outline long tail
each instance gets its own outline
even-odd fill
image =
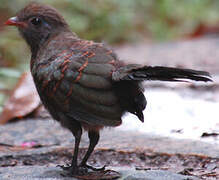
[[[168,67],[156,66],[152,67],[152,66],[142,66],[131,64],[133,65],[128,65],[121,68],[116,71],[113,75],[113,79],[114,81],[127,80],[133,80],[137,81],[150,80],[171,81],[175,81],[186,82],[186,80],[203,81],[205,82],[212,81],[209,73],[204,71],[198,71],[190,69],[184,69]]]

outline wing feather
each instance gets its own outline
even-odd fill
[[[93,125],[114,126],[118,126],[121,122],[121,117],[123,112],[119,104],[118,99],[112,88],[112,82],[111,78],[112,72],[116,69],[113,65],[109,63],[114,57],[112,57],[108,54],[105,53],[105,60],[104,57],[104,53],[100,49],[96,48],[95,57],[90,58],[82,57],[82,51],[77,52],[80,54],[69,52],[65,52],[62,59],[59,57],[50,63],[46,70],[50,85],[47,86],[47,90],[49,90],[51,97],[56,107],[59,107],[60,111],[65,114],[70,118]],[[63,57],[68,57],[67,59]],[[99,57],[100,59],[95,59]]]

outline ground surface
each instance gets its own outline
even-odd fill
[[[122,179],[146,179],[150,180],[193,179],[210,179],[214,180],[219,178],[219,147],[218,136],[219,128],[218,113],[219,101],[218,80],[219,64],[218,57],[219,39],[200,39],[202,40],[189,41],[155,45],[150,46],[142,44],[131,47],[127,46],[120,48],[118,52],[122,58],[145,64],[156,65],[168,65],[186,67],[207,70],[213,74],[214,83],[193,85],[189,84],[145,83],[148,105],[144,115],[146,116],[144,125],[133,116],[128,115],[123,118],[124,122],[122,126],[114,129],[105,129],[101,134],[101,139],[95,151],[92,155],[89,162],[96,166],[107,165],[108,169],[114,169],[122,174]],[[59,124],[50,119],[30,119],[12,123],[0,127],[0,179],[70,179],[62,177],[60,168],[56,167],[57,164],[64,164],[70,161],[72,154],[74,141],[72,135],[66,130],[61,128]],[[85,134],[82,139],[81,148],[79,158],[82,158],[88,144],[88,140]],[[30,147],[24,146],[24,142],[34,142],[36,146]],[[205,132],[208,136],[202,137]]]
[[[183,140],[179,140],[148,134],[143,134],[132,131],[122,131],[118,129],[107,129],[102,132],[100,142],[90,160],[90,163],[99,166],[106,164],[109,168],[113,167],[121,172],[126,171],[125,175],[131,172],[135,169],[135,173],[144,172],[150,173],[150,170],[156,171],[158,174],[164,171],[173,175],[177,175],[175,173],[187,175],[195,175],[198,177],[215,177],[218,173],[219,155],[218,157],[219,147],[214,145],[198,141]],[[25,175],[27,170],[25,166],[33,172],[36,165],[36,173],[32,178],[36,176],[38,171],[43,166],[52,167],[47,170],[52,171],[52,175],[57,174],[60,170],[59,168],[55,168],[57,164],[64,164],[70,161],[72,155],[74,142],[71,133],[70,133],[64,129],[60,128],[59,124],[50,119],[38,120],[28,120],[6,125],[0,128],[1,141],[5,143],[0,146],[0,177],[5,177],[10,174],[14,176],[21,175]],[[85,134],[82,139],[80,156],[80,160],[85,152],[88,140]],[[27,148],[19,146],[24,142],[36,142],[39,144],[34,148]],[[47,169],[46,167],[44,172],[46,173]],[[12,145],[14,146],[8,146],[5,144]],[[31,177],[31,172],[28,176]]]

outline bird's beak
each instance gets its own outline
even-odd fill
[[[20,22],[16,16],[14,17],[12,17],[5,22],[5,25],[12,26],[21,26],[21,27],[25,26],[25,23],[24,22]]]

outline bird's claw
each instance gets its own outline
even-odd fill
[[[58,165],[55,167],[59,167],[64,170],[69,170],[71,168],[71,164],[68,164],[64,165]]]
[[[66,165],[60,165],[56,166],[59,167],[63,169],[63,170],[67,172],[67,175],[66,173],[61,175],[67,176],[80,175],[84,175],[88,173],[88,169],[84,167],[77,166],[73,166],[68,164]]]

